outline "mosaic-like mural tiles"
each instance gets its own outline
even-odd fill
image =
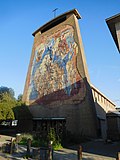
[[[78,71],[76,63],[76,57],[78,53],[78,46],[74,38],[74,31],[73,27],[69,25],[66,25],[61,28],[50,35],[41,36],[39,41],[39,45],[35,49],[34,58],[32,62],[32,66],[30,75],[29,79],[29,85],[27,95],[27,101],[35,102],[39,104],[48,104],[54,103],[57,101],[67,103],[68,99],[78,99],[78,96],[79,92],[83,92],[85,88],[84,83],[81,83],[82,79]]]

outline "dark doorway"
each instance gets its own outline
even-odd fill
[[[50,128],[54,128],[56,135],[60,137],[61,138],[65,137],[66,133],[66,119],[64,118],[34,118],[33,121],[33,131],[37,133],[39,133],[39,135],[43,136],[47,136],[47,135],[50,130]]]

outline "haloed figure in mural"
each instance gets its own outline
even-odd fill
[[[65,25],[65,26],[50,35],[45,36],[41,36],[40,43],[40,44],[35,50],[34,57],[32,65],[30,80],[29,88],[27,97],[29,101],[30,100],[35,101],[40,104],[49,103],[55,101],[61,100],[65,100],[69,98],[75,96],[73,95],[78,94],[80,87],[80,83],[81,77],[78,72],[76,62],[76,55],[78,51],[78,47],[74,39],[74,31],[73,27],[69,25]]]

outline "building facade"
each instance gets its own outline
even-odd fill
[[[96,116],[95,111],[89,79],[82,41],[79,28],[78,21],[81,18],[77,10],[72,10],[55,18],[41,27],[33,33],[34,38],[34,42],[26,82],[23,97],[23,101],[28,105],[33,117],[34,126],[42,130],[44,125],[49,126],[55,124],[56,126],[61,124],[65,128],[67,133],[72,136],[77,137],[81,135],[95,137],[96,135],[96,122],[95,120]],[[42,128],[39,127],[42,126]]]
[[[108,137],[111,139],[115,139],[119,140],[120,138],[120,116],[118,108],[117,111],[108,113],[107,116],[108,133]],[[110,31],[114,41],[116,45],[119,52],[120,54],[120,14],[117,14],[111,17],[106,19],[106,22]]]
[[[110,136],[108,135],[111,135],[110,130],[108,133],[108,129],[111,130],[110,128],[112,128],[111,125],[111,121],[109,124],[110,113],[112,113],[116,112],[115,106],[117,106],[109,99],[95,87],[92,84],[91,86],[92,92],[95,105],[96,110],[97,122],[97,132],[98,137],[100,137],[104,139],[106,139]],[[114,122],[113,123],[114,125]]]
[[[107,128],[106,119],[106,113],[110,110],[114,110],[114,104],[109,100],[93,86],[91,87],[83,46],[79,28],[78,21],[81,17],[76,9],[74,9],[59,16],[50,21],[41,27],[33,33],[34,40],[31,57],[26,80],[23,97],[23,101],[27,104],[30,111],[32,115],[32,122],[31,126],[33,130],[46,133],[50,127],[54,127],[57,133],[63,132],[67,135],[74,138],[78,139],[83,136],[92,137],[96,137],[100,135],[104,138],[106,138],[106,132]]]
[[[118,15],[115,15],[111,17],[106,19],[106,22],[110,31],[115,43],[117,47],[119,52],[120,52],[120,14],[116,14]]]

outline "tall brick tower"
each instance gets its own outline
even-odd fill
[[[28,70],[24,92],[23,97],[23,101],[28,105],[31,112],[33,116],[33,120],[34,124],[33,126],[35,130],[43,130],[46,124],[46,128],[50,126],[58,128],[62,123],[65,126],[61,129],[66,129],[66,133],[75,137],[86,136],[96,137],[96,117],[95,108],[92,96],[89,77],[84,52],[82,41],[79,28],[78,21],[81,17],[76,9],[74,9],[59,16],[53,19],[38,29],[33,33],[34,38],[34,42],[32,50],[32,53]]]

